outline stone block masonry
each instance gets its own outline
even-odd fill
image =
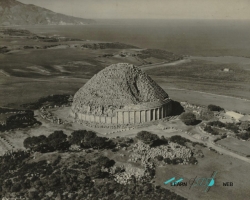
[[[139,68],[130,64],[124,63],[120,63],[109,66],[92,77],[83,87],[78,90],[74,96],[71,109],[71,115],[79,122],[101,127],[105,126],[112,127],[117,127],[135,125],[146,123],[162,119],[170,115],[172,110],[172,102],[168,95],[158,84]]]
[[[117,110],[115,111],[116,113],[114,117],[104,116],[98,116],[79,113],[73,113],[71,110],[71,116],[78,120],[83,121],[90,122],[94,122],[98,124],[137,124],[154,121],[157,120],[162,119],[170,115],[172,111],[172,102],[169,98],[162,106],[158,107],[141,110]]]

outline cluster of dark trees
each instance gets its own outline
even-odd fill
[[[162,160],[164,161],[164,162],[168,164],[171,164],[176,165],[182,163],[183,163],[183,159],[181,158],[175,158],[171,160],[170,158],[166,158]]]
[[[250,139],[250,131],[242,133],[241,133],[236,136],[241,139],[246,140]]]
[[[138,132],[136,137],[140,140],[144,142],[144,143],[149,145],[151,146],[160,139],[159,138],[156,134],[153,134],[147,131],[140,131],[142,132]]]
[[[200,113],[200,114],[199,116],[201,120],[211,120],[214,116],[214,115],[213,111],[211,111],[207,109],[203,109]]]
[[[209,106],[208,104],[208,108],[207,106],[208,110],[213,111],[218,111],[216,112],[224,111],[224,108],[222,108],[219,106],[210,104]]]
[[[219,135],[218,131],[214,130],[213,126],[214,127],[225,128],[235,133],[237,137],[244,140],[248,140],[250,137],[250,129],[249,124],[248,122],[234,123],[225,123],[218,121],[210,121],[212,122],[208,122],[204,129],[205,131],[210,133],[214,135]],[[240,132],[240,129],[244,130],[244,132]],[[218,140],[222,139],[224,138],[221,138]],[[217,139],[216,141],[218,141]]]
[[[237,137],[241,139],[246,140],[250,139],[250,130],[249,128],[245,129],[245,132],[240,132],[240,123],[234,124],[236,123],[225,123],[218,121],[211,121],[213,122],[208,122],[204,129],[205,131],[214,135],[219,135],[219,132],[213,129],[213,127],[225,128],[235,133]],[[224,136],[222,136],[222,138],[220,138],[214,141],[214,142],[218,142],[217,141],[222,139],[226,137]]]
[[[192,164],[197,164],[198,162],[196,158],[192,156],[191,158],[190,156],[189,163]]]
[[[250,131],[250,122],[248,121],[243,121],[242,123],[241,121],[240,128],[240,129],[248,131]]]
[[[92,148],[97,149],[108,148],[112,148],[116,146],[112,140],[109,140],[105,137],[101,137],[97,136],[95,132],[91,131],[83,130],[78,130],[73,132],[72,131],[70,138],[69,136],[69,140],[70,144],[74,144],[79,145],[83,148]]]
[[[209,122],[206,124],[211,127],[212,126],[213,126],[221,128],[225,128],[234,132],[235,133],[239,133],[239,124],[231,123],[225,123],[218,121],[211,121],[213,122]],[[207,128],[210,129],[209,127]]]
[[[142,131],[138,133],[137,134],[136,138],[142,141],[146,144],[150,145],[151,147],[153,146],[165,144],[168,144],[168,141],[176,143],[182,146],[186,146],[186,144],[187,142],[192,143],[193,147],[194,146],[197,144],[204,147],[206,146],[203,143],[193,142],[190,140],[186,138],[179,135],[172,136],[169,138],[168,139],[164,137],[159,138],[156,134],[153,134],[147,131]],[[162,158],[159,157],[159,158],[157,157],[158,160]]]
[[[88,149],[86,148],[100,149],[107,148],[111,148],[115,147],[115,143],[108,139],[104,137],[101,137],[97,136],[95,132],[83,130],[79,130],[71,133],[72,134],[68,137],[63,131],[55,131],[47,137],[43,135],[37,136],[29,137],[24,140],[24,147],[33,151],[35,151],[43,153],[57,151],[68,151],[70,146],[74,144],[78,145],[83,148]]]
[[[207,125],[211,126],[215,126],[221,128],[225,127],[225,123],[224,123],[220,121],[210,121],[212,122],[208,122]]]
[[[70,145],[70,144],[67,139],[67,135],[62,132],[64,131],[55,131],[47,137],[43,135],[30,137],[26,138],[23,143],[25,148],[35,151],[43,153],[52,152],[57,150],[60,151],[66,151],[69,149]]]
[[[225,126],[225,128],[234,132],[235,133],[239,133],[239,126],[237,124],[231,123],[226,123]]]
[[[217,131],[209,125],[207,125],[204,127],[204,131],[205,131],[212,134],[213,135],[219,135],[219,132]]]
[[[185,112],[181,114],[180,117],[181,120],[184,124],[189,125],[193,125],[197,124],[197,122],[196,115],[190,112]]]
[[[30,110],[27,110],[23,112],[25,113],[21,113],[17,114],[11,116],[6,119],[6,124],[4,125],[0,125],[0,131],[5,131],[20,128],[24,128],[32,126],[36,124],[41,125],[41,122],[37,121],[34,116],[34,112]]]
[[[171,136],[169,139],[169,141],[179,144],[183,146],[186,146],[186,142],[192,142],[190,140],[185,138],[178,135],[174,135],[176,136]]]
[[[150,145],[151,147],[153,146],[157,146],[163,144],[167,144],[167,140],[164,138],[160,138],[155,134],[153,134],[147,131],[140,131],[139,133],[138,131],[136,138],[140,140],[146,144]]]
[[[190,143],[193,145],[191,146],[199,145],[203,147],[207,147],[202,143],[196,142],[192,142],[192,141],[186,138],[179,135],[174,135],[176,136],[171,136],[169,139],[169,141],[176,143],[182,146],[187,146],[186,143]]]
[[[168,158],[164,158],[163,161],[168,164],[171,164],[176,165],[182,163],[183,163],[183,159],[181,158],[176,158],[172,159]],[[192,156],[189,160],[190,165],[191,164],[195,164],[198,163],[197,159],[196,158]],[[159,160],[159,157],[156,158]]]
[[[14,193],[16,197],[21,198],[38,200],[43,199],[47,200],[56,198],[64,200],[99,199],[163,199],[184,200],[186,199],[160,186],[156,186],[151,183],[144,183],[138,182],[134,179],[127,185],[122,185],[114,181],[112,176],[107,173],[101,171],[101,167],[103,166],[108,168],[114,165],[115,162],[104,156],[99,156],[96,158],[79,157],[76,162],[70,164],[68,163],[62,162],[60,157],[49,164],[45,159],[37,162],[28,162],[30,159],[30,153],[24,152],[15,152],[10,154],[0,157],[0,171],[2,175],[0,177],[0,198],[9,197]],[[51,191],[53,192],[51,197],[45,195]]]
[[[219,138],[217,138],[213,141],[216,142],[223,139],[227,138],[227,137],[226,133],[225,135],[223,135]]]
[[[177,55],[171,52],[165,51],[167,50],[153,49],[146,49],[139,52],[142,54],[138,54],[138,57],[142,59],[146,59],[150,57],[152,57],[160,59],[165,59],[169,61],[169,62],[178,60],[183,59],[183,56]]]
[[[37,102],[33,103],[24,104],[21,106],[27,109],[35,110],[40,108],[46,103],[51,103],[49,104],[54,105],[61,106],[69,103],[69,101],[70,95],[66,94],[62,94],[64,95],[50,95],[46,97],[40,98]]]

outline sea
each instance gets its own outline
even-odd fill
[[[89,25],[81,25],[77,26],[73,25],[55,26],[24,26],[23,28],[30,30],[35,33],[45,35],[58,35],[67,37],[110,42],[119,42],[134,45],[143,48],[152,48],[163,49],[177,54],[195,56],[229,56],[250,57],[250,20],[212,20],[164,19],[155,20],[149,19],[116,19],[104,19],[98,20],[94,23]]]

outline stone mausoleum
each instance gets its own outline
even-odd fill
[[[71,111],[71,115],[77,120],[85,122],[90,122],[96,124],[116,125],[137,124],[158,120],[166,117],[170,115],[172,110],[172,105],[171,100],[166,92],[158,85],[144,72],[139,68],[133,65],[124,63],[119,63],[107,67],[92,77],[83,87],[78,90],[74,96]]]

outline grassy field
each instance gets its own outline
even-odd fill
[[[169,165],[165,167],[158,167],[156,173],[156,178],[155,180],[156,184],[163,186],[191,200],[199,200],[197,199],[208,200],[214,199],[219,200],[224,200],[245,199],[245,197],[250,195],[249,186],[249,179],[245,177],[250,171],[249,164],[244,162],[225,155],[220,155],[203,148],[201,148],[205,158],[198,158],[198,165]],[[196,177],[203,178],[210,178],[213,171],[217,171],[218,172],[215,178],[215,185],[210,188],[209,192],[204,192],[205,187],[196,187],[189,189],[190,185],[189,182],[187,187],[175,187],[168,185],[164,186],[164,182],[169,179],[173,177],[180,178],[184,178],[183,182],[187,182],[191,179]],[[233,187],[227,187],[223,186],[223,182],[233,182]]]
[[[224,146],[225,146],[230,149],[238,152],[241,153],[248,155],[250,155],[250,142],[248,141],[243,141],[230,137],[228,138],[226,138],[222,140],[218,140],[220,141],[216,142]]]
[[[244,113],[250,113],[250,101],[247,101],[243,99],[231,97],[229,94],[225,94],[229,96],[218,95],[209,93],[206,93],[197,91],[177,89],[175,88],[170,88],[163,84],[160,84],[174,100],[181,101],[186,101],[192,104],[200,105],[204,105],[206,106],[210,104],[212,104],[217,105],[229,110],[232,110]]]
[[[250,79],[249,81],[250,73],[250,65],[244,61],[236,63],[225,63],[224,60],[220,61],[202,60],[192,59],[191,62],[187,62],[176,66],[163,67],[155,69],[151,69],[147,70],[147,73],[154,77],[157,82],[167,85],[171,87],[200,91],[226,95],[231,96],[240,97],[250,99]],[[230,69],[229,73],[222,70],[226,68]]]

